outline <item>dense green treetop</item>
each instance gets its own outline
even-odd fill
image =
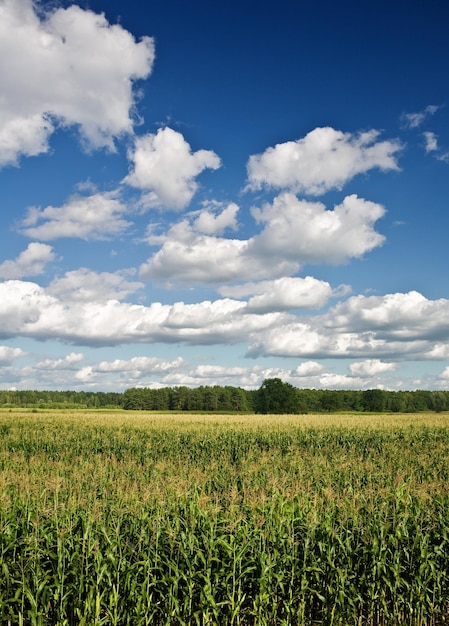
[[[269,414],[298,413],[299,406],[296,388],[290,384],[285,382],[278,378],[265,379],[256,394],[255,399],[255,411],[258,413]]]

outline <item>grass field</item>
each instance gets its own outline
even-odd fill
[[[441,625],[449,622],[449,416],[445,414],[250,416],[162,415],[126,412],[17,410],[0,410],[0,624],[46,625],[272,625]]]

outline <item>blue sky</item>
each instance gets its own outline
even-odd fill
[[[299,387],[328,388],[447,389],[449,384],[449,300],[447,238],[449,230],[449,114],[447,8],[446,2],[273,1],[249,2],[94,0],[73,3],[60,1],[0,0],[0,388],[123,390],[131,386],[230,385],[257,388],[265,378],[277,376]]]

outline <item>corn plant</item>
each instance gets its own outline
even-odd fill
[[[395,416],[395,424],[346,416],[342,424],[305,416],[270,418],[210,416],[174,417],[117,414],[0,412],[0,623],[49,626],[107,625],[362,626],[441,626],[449,620],[449,430],[439,416]]]

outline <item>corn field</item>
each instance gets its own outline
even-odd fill
[[[4,625],[110,625],[361,626],[441,626],[449,622],[449,431],[446,414],[362,416],[170,416],[113,412],[61,412],[14,410],[0,412],[0,624]]]

